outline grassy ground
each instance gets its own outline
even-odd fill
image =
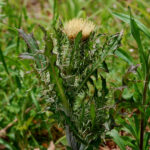
[[[104,33],[113,34],[124,29],[124,33],[122,43],[122,48],[136,59],[138,58],[137,51],[137,47],[135,42],[131,36],[129,26],[116,18],[112,14],[112,12],[120,12],[128,15],[128,6],[130,6],[137,19],[150,28],[150,1],[146,0],[128,0],[124,1],[120,0],[86,0],[88,1],[80,0],[58,0],[58,6],[56,10],[52,9],[54,4],[52,0],[1,0],[0,3],[0,145],[0,149],[5,149],[5,148],[14,150],[23,149],[33,149],[35,148],[46,149],[52,139],[56,142],[61,137],[64,135],[63,130],[56,125],[53,124],[54,120],[48,119],[51,113],[46,108],[47,102],[43,99],[39,82],[34,72],[32,72],[30,65],[31,61],[20,60],[18,56],[21,53],[26,52],[27,48],[23,40],[20,39],[15,29],[16,28],[21,28],[28,32],[33,32],[40,45],[40,49],[43,49],[43,35],[38,26],[39,24],[44,26],[49,30],[51,30],[51,21],[55,10],[58,11],[63,22],[75,17],[81,17],[91,19],[96,25],[100,33]],[[122,70],[115,69],[122,75],[126,67],[126,64],[120,61],[113,65],[119,66],[122,65]],[[111,82],[120,82],[112,71],[113,81]],[[146,48],[148,42],[146,39],[143,42]],[[64,145],[66,140],[61,140]]]

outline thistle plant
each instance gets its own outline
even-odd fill
[[[63,125],[66,135],[69,147],[73,150],[80,150],[89,149],[91,150],[97,148],[101,142],[101,138],[105,132],[104,122],[105,123],[107,119],[107,111],[104,107],[107,105],[109,89],[108,90],[106,79],[103,73],[109,73],[106,60],[108,56],[113,55],[115,51],[120,45],[122,33],[123,32],[112,35],[100,34],[99,35],[98,30],[94,24],[90,21],[82,19],[73,19],[63,24],[59,22],[57,25],[53,26],[53,32],[50,33],[43,28],[45,27],[40,27],[44,34],[45,48],[44,50],[39,50],[39,47],[33,35],[24,33],[24,30],[19,29],[20,36],[24,39],[32,53],[27,53],[21,54],[21,58],[28,58],[33,59],[35,63],[32,64],[33,69],[36,73],[43,87],[43,95],[48,102],[47,106],[49,110],[53,113],[50,117],[55,119],[55,121]]]

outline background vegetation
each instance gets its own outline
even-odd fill
[[[62,149],[66,144],[65,134],[62,128],[52,119],[50,119],[51,113],[47,108],[48,102],[43,95],[41,84],[31,66],[31,60],[21,60],[18,56],[22,53],[29,51],[24,41],[20,38],[16,28],[21,28],[28,33],[34,32],[33,33],[40,45],[40,49],[43,49],[43,34],[38,25],[44,26],[47,30],[52,31],[52,18],[57,16],[53,14],[58,13],[62,21],[64,22],[75,17],[87,18],[93,21],[98,28],[99,33],[114,34],[123,30],[124,32],[121,45],[121,49],[116,55],[117,59],[110,58],[107,62],[109,70],[111,70],[107,78],[109,81],[108,85],[113,92],[109,95],[111,100],[107,103],[111,108],[108,116],[111,118],[111,130],[115,125],[116,129],[107,136],[108,140],[104,140],[101,149],[110,145],[110,135],[122,150],[128,145],[134,149],[134,145],[139,145],[139,133],[135,132],[136,136],[130,129],[129,124],[138,130],[140,123],[137,117],[131,117],[140,115],[140,107],[141,103],[136,103],[137,105],[131,99],[137,98],[143,90],[143,82],[139,82],[138,85],[139,92],[135,91],[134,83],[133,80],[146,80],[136,76],[134,73],[140,63],[138,47],[137,40],[134,35],[133,30],[131,31],[130,25],[124,22],[130,22],[121,16],[122,21],[118,19],[116,12],[129,15],[128,6],[130,6],[134,16],[137,19],[150,29],[150,2],[147,0],[126,0],[128,1],[117,0],[57,0],[55,6],[53,0],[1,0],[0,3],[0,145],[0,149],[23,149],[36,149],[34,148],[46,149],[49,147],[49,143],[53,140],[58,149]],[[149,51],[149,40],[142,32],[141,36],[143,48]],[[118,133],[122,135],[131,135],[136,138],[130,139],[115,139],[119,138]],[[128,84],[129,88],[124,90],[121,89],[124,85]],[[150,112],[147,108],[146,117],[148,121]],[[149,132],[149,125],[147,120],[146,132]],[[127,116],[128,120],[126,126],[124,121]],[[124,99],[118,99],[120,93]],[[126,128],[126,132],[122,131],[122,127]],[[117,141],[123,141],[124,144],[117,143]],[[119,100],[121,101],[121,105],[117,105]],[[115,144],[112,144],[112,147],[117,148]],[[149,134],[146,134],[148,141],[149,139]],[[130,100],[126,104],[124,100]],[[131,144],[125,142],[126,140],[131,142]],[[149,29],[144,32],[148,34]],[[148,145],[144,147],[148,150]],[[136,107],[129,108],[134,105]],[[115,120],[113,125],[112,120]],[[128,74],[130,70],[132,73]],[[114,89],[120,89],[115,91]]]

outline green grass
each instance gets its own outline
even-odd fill
[[[138,48],[142,45],[136,40],[140,44],[138,46],[131,35],[130,26],[113,15],[113,12],[116,12],[129,15],[128,6],[130,6],[135,18],[138,20],[150,29],[150,2],[146,0],[134,0],[128,2],[119,0],[91,0],[87,1],[81,0],[56,0],[55,3],[51,0],[47,0],[46,5],[44,0],[37,0],[39,9],[35,5],[29,5],[30,0],[23,0],[23,4],[18,0],[5,0],[0,2],[0,130],[6,128],[11,122],[13,124],[6,132],[5,138],[0,138],[0,144],[2,144],[9,149],[15,150],[22,149],[33,149],[37,147],[44,150],[43,143],[49,143],[52,139],[52,134],[50,130],[53,125],[54,121],[53,119],[49,119],[51,115],[50,111],[46,109],[48,103],[43,96],[41,83],[39,82],[38,77],[30,64],[34,64],[32,60],[22,60],[18,57],[21,53],[30,52],[30,51],[23,40],[19,38],[19,35],[16,29],[20,28],[29,33],[33,33],[39,44],[41,50],[44,49],[43,33],[37,25],[43,25],[51,34],[53,31],[52,27],[55,23],[56,19],[51,19],[52,16],[57,19],[59,14],[60,19],[64,22],[75,17],[87,18],[93,21],[97,26],[98,33],[105,33],[110,35],[124,30],[121,49],[128,54],[121,53],[121,50],[116,55],[120,58],[116,60],[112,57],[107,60],[108,66],[111,71],[109,75],[104,74],[110,82],[109,83],[109,87],[113,89],[122,86],[122,78],[130,64],[128,62],[132,61],[129,57],[124,58],[124,55],[128,55],[134,57],[133,64],[137,64],[143,60],[136,59],[139,57]],[[141,38],[143,49],[149,49],[149,39],[144,37],[142,32]],[[113,94],[108,95],[112,101],[108,101],[110,105],[114,104]],[[124,92],[125,97],[130,96],[131,92],[129,91],[126,93]],[[37,18],[35,9],[32,8],[36,7],[38,12],[39,16]],[[41,132],[44,130],[48,131],[46,136]],[[138,83],[138,87],[142,88],[142,84]],[[137,35],[133,35],[135,39]],[[140,49],[140,53],[142,53],[141,47]],[[17,118],[17,122],[13,122]],[[134,51],[130,52],[132,48]]]

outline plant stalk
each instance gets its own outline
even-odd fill
[[[144,128],[145,124],[144,126],[145,118],[144,114],[145,115],[143,112],[142,113],[141,111],[141,115],[140,130],[140,145],[139,146],[140,150],[143,150],[143,144],[144,136],[145,128],[144,130],[145,126]],[[149,80],[149,72],[146,77],[144,88],[143,93],[143,98],[142,105],[144,106],[146,103],[146,98],[148,86]],[[145,113],[145,108],[144,111]]]
[[[70,130],[69,126],[67,124],[65,128],[67,129],[65,129],[66,131],[66,136],[68,144],[72,149],[73,150],[78,150],[79,148],[78,149],[78,144],[76,139],[73,135],[73,134]]]

